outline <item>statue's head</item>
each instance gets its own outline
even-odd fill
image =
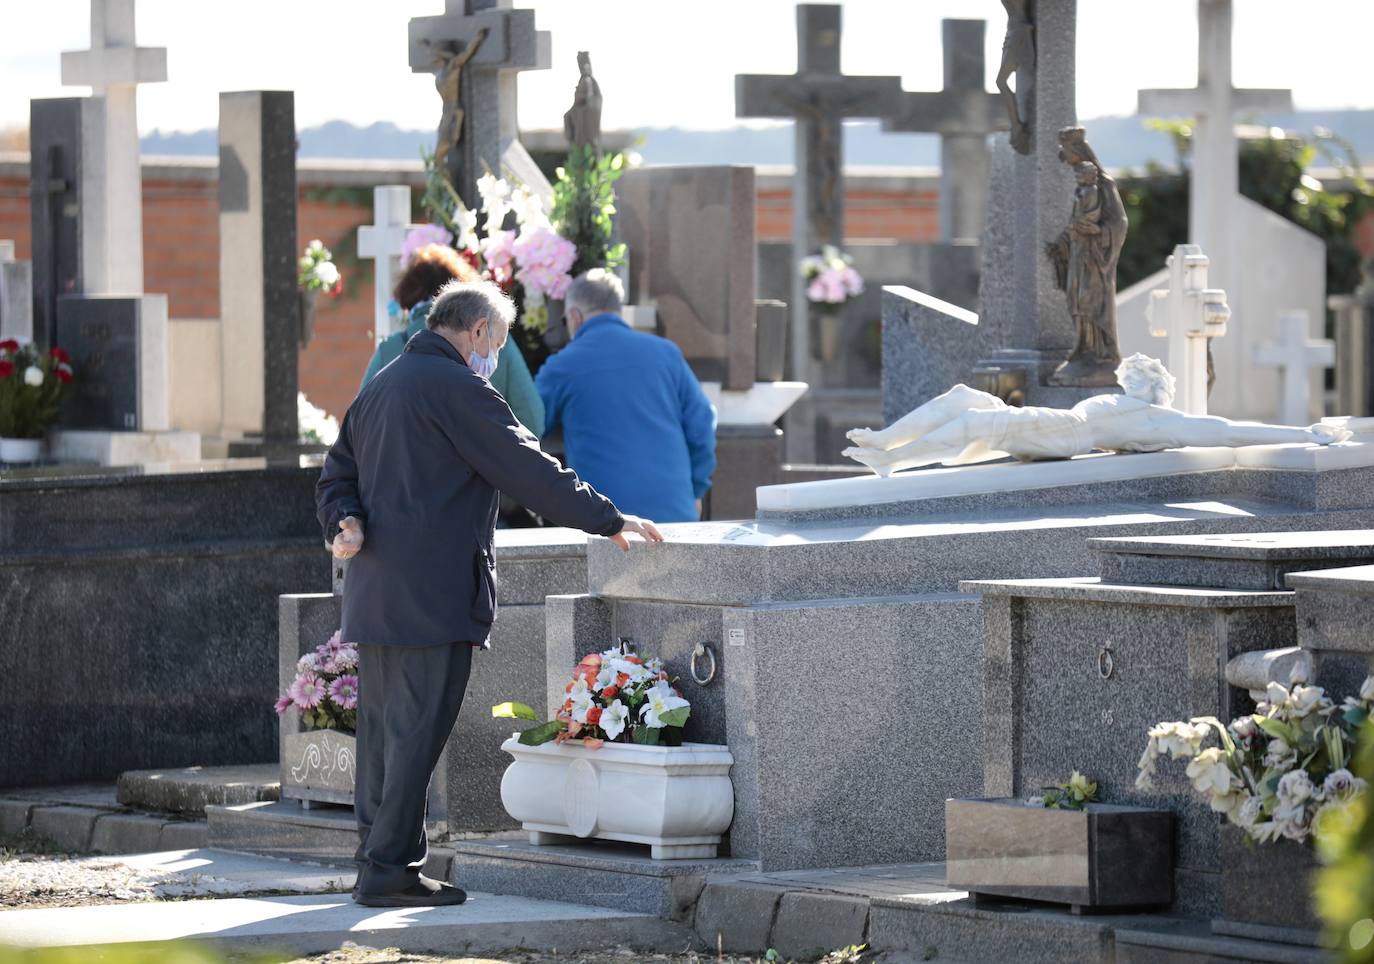
[[[590,55],[588,51],[579,51],[577,55],[577,60],[580,73],[584,76],[589,76],[593,73],[590,59]]]
[[[1092,185],[1096,183],[1098,175],[1098,169],[1096,165],[1089,161],[1082,161],[1075,164],[1073,168],[1075,175],[1078,184],[1086,186]]]
[[[1095,155],[1086,142],[1086,129],[1081,126],[1063,127],[1058,134],[1059,149],[1058,154],[1060,160],[1072,165],[1085,161],[1095,161]]]
[[[1165,407],[1172,407],[1175,395],[1176,379],[1159,360],[1140,353],[1136,353],[1122,360],[1115,373],[1119,384],[1127,396]]]

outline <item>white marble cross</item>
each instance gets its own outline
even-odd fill
[[[94,95],[106,101],[103,140],[83,162],[100,165],[105,207],[105,224],[94,226],[103,232],[102,243],[93,247],[104,251],[103,263],[84,266],[86,294],[138,294],[143,292],[142,186],[136,107],[137,84],[167,80],[166,48],[137,47],[135,36],[135,0],[91,0],[91,48],[83,51],[68,51],[61,53],[61,80],[64,85],[90,86]]]
[[[1277,341],[1255,346],[1253,361],[1257,366],[1278,367],[1283,375],[1278,422],[1289,425],[1306,425],[1312,421],[1309,405],[1310,393],[1309,371],[1314,368],[1327,369],[1335,364],[1335,344],[1327,339],[1310,338],[1310,319],[1306,311],[1289,311],[1280,320],[1281,335]]]
[[[390,316],[387,308],[402,267],[400,261],[406,235],[416,225],[410,224],[411,204],[411,190],[407,185],[374,187],[374,224],[358,227],[358,250],[360,257],[374,259],[374,338],[377,345],[392,332]]]
[[[1209,259],[1197,245],[1178,245],[1166,261],[1170,279],[1168,288],[1152,290],[1146,313],[1152,335],[1168,339],[1165,366],[1176,379],[1174,409],[1193,415],[1207,415],[1207,339],[1224,336],[1230,315],[1224,290],[1207,288]]]
[[[1237,269],[1231,267],[1235,260],[1232,199],[1238,192],[1238,148],[1234,135],[1234,116],[1239,112],[1279,112],[1292,110],[1291,91],[1282,89],[1236,89],[1231,82],[1232,0],[1198,0],[1198,83],[1195,89],[1143,90],[1138,93],[1138,111],[1154,115],[1194,117],[1190,195],[1189,242],[1200,246],[1218,261],[1222,278],[1239,277]]]

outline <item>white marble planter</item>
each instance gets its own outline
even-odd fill
[[[320,802],[352,805],[354,798],[354,784],[356,772],[356,738],[353,734],[327,729],[305,731],[286,735],[280,776],[282,797],[307,802]]]
[[[592,838],[649,844],[654,859],[699,859],[715,857],[721,836],[733,820],[733,793],[729,773],[734,759],[725,746],[687,743],[678,748],[611,743],[592,751],[577,741],[529,747],[512,737],[501,748],[515,758],[504,774],[501,786],[502,802],[510,816],[521,823],[535,845],[558,843],[560,837]]]
[[[25,464],[36,463],[41,457],[44,439],[16,438],[0,438],[0,463],[13,464]]]

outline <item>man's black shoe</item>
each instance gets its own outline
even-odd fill
[[[450,906],[463,904],[467,896],[465,891],[453,885],[425,878],[421,879],[403,890],[379,894],[372,894],[355,890],[353,897],[354,901],[362,906],[375,907],[405,907]]]

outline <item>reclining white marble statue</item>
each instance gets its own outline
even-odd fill
[[[855,429],[846,434],[855,445],[842,453],[885,476],[899,470],[934,464],[955,466],[1012,457],[1025,461],[1068,458],[1098,450],[1110,452],[1150,452],[1189,446],[1233,447],[1284,443],[1332,444],[1350,438],[1347,430],[1322,423],[1301,428],[1191,415],[1172,409],[1176,381],[1159,360],[1138,353],[1122,361],[1116,372],[1123,394],[1104,394],[1087,398],[1070,409],[1010,406],[996,396],[961,385],[922,405],[884,430]]]

